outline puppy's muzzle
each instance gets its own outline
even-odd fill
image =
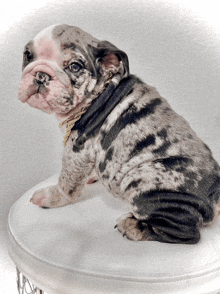
[[[51,81],[51,76],[48,74],[44,72],[37,72],[35,75],[34,79],[34,83],[40,86],[42,85],[46,86],[44,85],[49,85],[50,79]]]
[[[69,78],[65,72],[54,62],[43,60],[38,60],[31,63],[24,69],[22,78],[21,82],[19,86],[19,98],[23,103],[27,103],[31,106],[44,111],[48,113],[66,113],[70,111],[75,105],[71,104],[70,100],[72,96],[72,86]]]

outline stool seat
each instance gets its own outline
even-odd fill
[[[194,245],[185,245],[167,244],[156,242],[136,242],[127,240],[115,229],[116,219],[125,213],[129,212],[129,208],[125,205],[112,197],[100,183],[87,185],[83,193],[92,196],[90,199],[60,208],[50,209],[43,209],[30,203],[30,198],[35,190],[57,183],[58,175],[54,176],[34,187],[23,195],[19,200],[15,202],[10,211],[8,220],[9,244],[9,254],[20,271],[37,286],[48,293],[61,294],[116,293],[125,294],[140,294],[145,293],[149,294],[184,293],[196,294],[207,293],[215,294],[220,293],[220,219],[213,225],[202,230],[200,243]]]

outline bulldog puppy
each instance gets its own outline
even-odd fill
[[[96,179],[89,176],[95,170],[97,178],[111,193],[115,197],[128,204],[132,211],[117,220],[116,229],[129,239],[137,241],[142,240],[151,240],[163,242],[193,244],[200,240],[200,229],[205,225],[212,223],[219,214],[220,176],[220,167],[213,158],[210,150],[197,136],[184,119],[174,112],[166,100],[160,96],[156,89],[146,84],[134,75],[130,75],[127,55],[107,41],[99,41],[76,27],[65,25],[55,25],[44,30],[25,46],[23,64],[23,75],[19,90],[19,100],[48,113],[55,113],[60,122],[60,126],[66,130],[65,141],[65,151],[62,161],[62,168],[57,185],[48,187],[35,192],[31,200],[37,206],[52,208],[74,203],[80,199],[82,190],[87,181],[92,182]]]

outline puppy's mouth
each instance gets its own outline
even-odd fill
[[[52,63],[46,61],[40,62],[39,61],[32,64],[24,70],[22,80],[19,87],[19,99],[24,103],[28,103],[32,107],[39,109],[47,113],[67,113],[74,108],[73,101],[73,96],[72,91],[71,84],[68,78],[64,72],[57,66]]]

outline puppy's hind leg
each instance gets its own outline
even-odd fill
[[[117,221],[116,227],[121,234],[130,240],[137,241],[157,241],[167,243],[194,244],[200,240],[200,234],[198,226],[195,218],[191,217],[191,223],[187,225],[183,223],[175,222],[174,218],[166,216],[157,212],[157,213],[152,214],[150,218],[146,220],[139,220],[131,213],[121,216]],[[188,222],[189,220],[189,216],[186,216]]]
[[[147,192],[149,193],[144,193],[134,198],[133,201],[135,213],[130,213],[118,219],[116,227],[121,233],[129,239],[136,241],[142,241],[146,240],[151,241],[157,241],[167,243],[194,244],[200,240],[200,232],[199,230],[203,223],[203,221],[211,221],[213,217],[213,210],[210,205],[191,195],[169,192]]]

